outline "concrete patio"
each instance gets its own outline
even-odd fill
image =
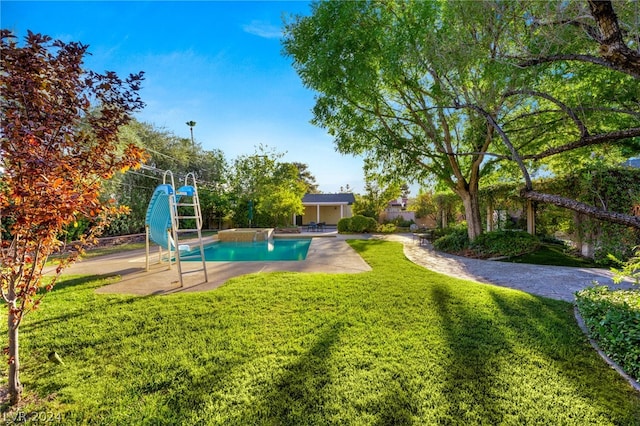
[[[105,276],[121,276],[120,281],[98,289],[97,293],[113,293],[143,295],[212,290],[218,287],[231,278],[247,274],[277,271],[335,273],[358,273],[372,270],[368,264],[340,237],[334,232],[313,232],[287,235],[283,238],[312,238],[306,260],[301,261],[206,262],[208,277],[208,283],[205,280],[201,262],[182,262],[183,278],[183,287],[180,286],[178,269],[175,263],[170,270],[166,262],[160,264],[157,247],[152,248],[150,258],[150,270],[146,272],[146,258],[144,249],[129,251],[81,260],[65,271],[65,274],[100,275]],[[212,243],[214,238],[205,238],[204,244]]]

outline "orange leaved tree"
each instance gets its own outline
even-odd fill
[[[94,239],[113,216],[126,210],[101,199],[101,183],[116,171],[139,166],[145,154],[135,146],[121,147],[118,141],[118,128],[129,121],[132,113],[144,106],[138,95],[143,75],[139,73],[122,80],[113,71],[100,74],[83,69],[83,58],[87,51],[86,45],[53,41],[50,37],[29,32],[22,46],[8,30],[0,30],[0,104],[1,110],[0,141],[0,215],[2,224],[0,290],[8,309],[8,346],[5,350],[9,365],[8,384],[11,403],[18,404],[21,395],[18,330],[24,316],[37,307],[62,270],[77,258],[84,244]],[[66,227],[71,227],[82,218],[89,219],[93,225],[69,254],[56,260],[57,268],[51,280],[43,280],[43,269],[50,254],[60,250],[63,244],[60,239]]]

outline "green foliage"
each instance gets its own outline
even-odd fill
[[[349,218],[343,218],[338,221],[337,228],[338,232],[343,233],[362,233],[373,232],[377,230],[378,224],[376,220],[372,218],[361,215],[356,215]]]
[[[453,229],[445,235],[437,239],[433,243],[433,245],[436,250],[452,253],[460,252],[467,248],[468,248],[470,241],[466,229],[455,228],[457,229]]]
[[[79,240],[87,231],[90,227],[90,221],[85,218],[81,218],[72,224],[65,227],[62,233],[64,236],[63,240],[67,243]],[[113,224],[110,225],[113,226]]]
[[[605,353],[620,365],[626,372],[637,380],[640,380],[640,292],[636,290],[630,291],[619,290],[613,291],[604,286],[595,286],[576,293],[576,303],[580,312],[591,335]]]
[[[351,218],[349,217],[344,217],[339,220],[337,224],[337,231],[340,233],[348,233],[351,227]]]
[[[192,143],[191,139],[180,137],[167,130],[160,129],[151,124],[133,121],[119,131],[118,137],[121,144],[133,144],[146,150],[149,158],[145,167],[138,171],[117,174],[114,178],[105,183],[106,193],[113,195],[117,202],[130,208],[130,214],[119,218],[113,222],[107,231],[106,235],[119,235],[144,232],[144,224],[149,201],[156,186],[162,182],[164,170],[171,170],[177,180],[175,185],[180,185],[179,180],[188,173],[193,172],[197,180],[202,213],[206,225],[210,225],[214,218],[224,216],[226,212],[221,214],[211,200],[225,198],[229,165],[220,150],[204,151],[199,143]]]
[[[397,216],[386,223],[392,224],[398,227],[408,228],[409,227],[416,222],[412,220],[407,220],[400,216]]]
[[[471,242],[470,247],[475,253],[481,257],[516,256],[534,251],[539,247],[540,243],[539,239],[534,236],[522,231],[493,231],[491,232],[483,233]]]
[[[429,192],[423,192],[421,189],[415,200],[409,205],[408,210],[415,212],[415,218],[432,218],[437,221],[437,214],[439,210],[437,201],[433,193]]]
[[[545,192],[575,199],[584,203],[611,211],[628,214],[640,207],[640,170],[631,168],[607,167],[600,165],[591,165],[585,169],[573,170],[569,173],[555,178],[537,181],[534,186]],[[572,236],[576,240],[592,243],[596,246],[594,260],[601,265],[610,265],[611,261],[610,255],[622,260],[627,259],[633,254],[632,248],[640,244],[640,231],[623,226],[593,219],[556,206],[539,204],[536,208],[536,233],[549,236],[559,231]],[[491,202],[496,209],[522,210],[525,202],[519,197],[517,184],[487,186],[481,190],[481,198],[487,202]]]
[[[259,212],[270,217],[272,221],[270,225],[274,227],[291,225],[292,219],[294,214],[298,215],[303,213],[302,196],[304,195],[305,187],[301,182],[291,181],[291,187],[275,186],[270,189],[267,186],[261,194],[257,206]]]
[[[377,222],[375,219],[361,215],[356,215],[351,218],[349,232],[357,233],[361,233],[372,232],[376,230],[377,226]]]
[[[356,201],[353,206],[353,213],[357,215],[361,215],[377,219],[387,206],[390,201],[397,198],[400,194],[401,189],[399,184],[395,182],[385,186],[381,186],[375,183],[375,177],[368,175],[365,178],[365,195],[356,195]]]
[[[640,170],[628,168],[614,168],[600,167],[596,165],[579,170],[563,178],[548,182],[549,190],[561,194],[570,194],[578,200],[597,207],[616,212],[630,214],[640,195]],[[619,225],[579,216],[575,222],[576,231],[581,237],[583,241],[594,243],[596,247],[594,260],[603,265],[610,265],[610,254],[621,260],[627,259],[633,254],[632,248],[640,244],[640,231]]]
[[[377,231],[382,233],[389,234],[393,233],[397,231],[397,226],[393,223],[385,223],[387,224],[382,224],[378,226]]]
[[[290,224],[294,214],[299,214],[303,213],[302,198],[308,187],[301,175],[300,167],[293,164],[280,161],[284,154],[275,151],[267,146],[261,145],[256,147],[254,154],[240,156],[235,160],[232,175],[230,179],[231,188],[235,201],[232,218],[235,226],[248,226],[249,222],[248,204],[254,202],[253,218],[250,225],[261,227],[280,225],[286,226]]]
[[[624,278],[629,278],[633,279],[636,285],[640,285],[640,245],[635,248],[635,254],[626,261],[625,262],[621,261],[614,256],[610,254],[609,258],[620,266],[620,269],[612,268],[613,272],[615,273],[614,282],[618,283],[622,282]]]
[[[562,243],[543,243],[536,251],[502,260],[506,262],[542,265],[565,266],[585,268],[600,267],[591,260],[578,255],[574,250]]]
[[[421,1],[407,3],[353,2],[321,2],[314,4],[311,16],[302,17],[287,25],[284,46],[304,84],[317,92],[313,123],[326,128],[334,136],[339,152],[365,156],[366,170],[391,182],[398,177],[420,180],[434,178],[459,195],[474,196],[484,165],[477,153],[489,150],[493,132],[476,107],[498,110],[497,104],[505,101],[502,90],[519,79],[508,66],[496,66],[491,58],[509,38],[502,39],[505,16],[518,16],[517,3],[503,3],[505,11],[499,14],[484,2],[469,3]],[[480,233],[479,214],[476,203],[469,203],[467,217],[472,221],[474,233]],[[460,95],[474,104],[459,108],[449,107],[459,103]]]

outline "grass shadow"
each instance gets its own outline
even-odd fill
[[[264,418],[272,419],[276,424],[285,424],[322,423],[328,414],[324,411],[327,397],[324,389],[331,384],[331,378],[329,362],[333,349],[339,342],[341,333],[345,326],[343,322],[336,322],[325,327],[323,331],[319,333],[312,346],[304,353],[296,357],[295,362],[283,366],[282,374],[278,378],[266,391],[259,404],[252,411],[251,415],[257,419]],[[239,424],[251,424],[256,419],[244,419]]]
[[[431,288],[431,296],[441,318],[440,327],[444,334],[450,355],[441,392],[447,396],[448,405],[447,412],[447,421],[462,422],[466,424],[499,424],[505,420],[494,402],[500,398],[499,391],[502,386],[497,379],[499,366],[499,362],[493,362],[493,358],[511,349],[511,342],[499,329],[488,311],[482,306],[470,305],[453,293],[451,286],[435,285]]]
[[[640,405],[635,405],[635,412],[627,412],[620,409],[629,398],[639,398],[637,392],[621,377],[602,360],[588,343],[588,339],[579,328],[573,314],[573,305],[565,302],[534,296],[519,298],[515,300],[495,291],[488,292],[506,320],[506,325],[539,355],[547,368],[557,371],[557,378],[571,387],[571,391],[580,395],[592,405],[596,405],[599,411],[615,424],[640,424]],[[599,371],[589,375],[582,374],[584,370]],[[613,392],[614,387],[619,390]]]

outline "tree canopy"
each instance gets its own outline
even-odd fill
[[[595,56],[606,40],[584,35],[584,25],[600,26],[586,8],[588,3],[517,1],[447,2],[429,1],[388,2],[372,1],[364,2],[314,2],[311,16],[298,17],[287,24],[284,48],[305,85],[318,92],[313,122],[330,131],[340,152],[365,155],[367,167],[420,182],[434,177],[462,198],[471,239],[481,232],[478,197],[479,181],[493,175],[503,179],[519,172],[528,197],[542,200],[532,188],[531,173],[556,172],[573,157],[587,163],[595,146],[614,163],[626,154],[638,151],[638,80],[603,61],[575,60]],[[637,17],[627,4],[621,14],[631,25]],[[637,36],[637,27],[630,37],[633,45]],[[558,197],[543,201],[559,202]]]

